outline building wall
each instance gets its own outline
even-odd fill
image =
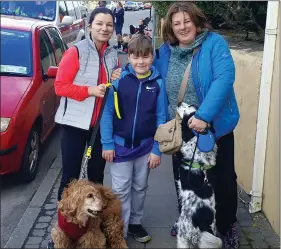
[[[256,128],[258,108],[259,94],[262,60],[263,52],[251,52],[239,49],[239,50],[230,49],[235,62],[236,70],[235,91],[240,113],[240,119],[237,127],[235,130],[235,164],[239,185],[247,192],[251,191],[252,182],[254,158],[255,142]]]
[[[280,136],[279,127],[279,93],[280,80],[279,76],[280,56],[280,36],[278,33],[276,44],[276,49],[274,65],[273,78],[272,86],[271,91],[271,98],[268,129],[268,134],[265,165],[264,186],[263,194],[264,194],[263,206],[263,210],[265,214],[275,231],[280,235],[280,166],[279,153],[280,149],[279,144],[279,134]],[[280,14],[279,17],[280,20]]]

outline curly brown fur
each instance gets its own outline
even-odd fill
[[[67,220],[67,221],[78,225],[81,227],[87,226],[87,232],[75,242],[70,238],[57,226],[52,229],[51,236],[54,242],[55,248],[106,248],[106,243],[107,241],[111,248],[127,248],[126,242],[123,238],[123,224],[121,218],[121,203],[109,188],[90,182],[87,180],[73,180],[64,191],[62,195],[62,198],[58,205],[58,210]],[[103,226],[104,231],[100,230]],[[109,237],[106,236],[108,233]]]
[[[101,186],[104,197],[107,204],[102,214],[102,226],[107,240],[107,244],[109,248],[128,248],[125,240],[123,237],[123,229],[124,225],[121,216],[121,202],[117,197],[112,191],[111,189],[104,186]]]

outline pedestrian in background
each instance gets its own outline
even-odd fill
[[[122,30],[124,22],[124,9],[122,3],[119,1],[116,6],[116,7],[113,12],[115,19],[115,31],[117,36],[118,48],[121,48],[122,38]]]

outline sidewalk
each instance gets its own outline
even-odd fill
[[[170,236],[170,228],[177,216],[176,200],[176,196],[172,174],[171,157],[164,156],[163,161],[160,167],[152,171],[149,180],[149,188],[145,206],[145,216],[142,224],[148,229],[152,236],[152,241],[145,245],[139,244],[129,237],[128,246],[131,248],[176,248],[176,239]],[[50,231],[56,221],[57,196],[60,174],[61,156],[59,155],[50,170],[57,172],[55,176],[52,172],[54,183],[48,194],[44,193],[44,188],[40,187],[34,197],[37,201],[32,200],[31,203],[37,203],[37,209],[39,207],[38,217],[36,210],[33,214],[35,218],[31,226],[28,225],[24,226],[22,220],[20,222],[20,228],[17,228],[5,248],[46,248],[48,240],[50,239]],[[237,228],[239,233],[241,244],[241,248],[279,248],[279,238],[273,231],[269,224],[262,214],[257,214],[253,215],[249,214],[243,202],[239,199],[238,208],[238,221]],[[105,185],[110,185],[110,175],[106,167],[105,176]],[[26,233],[26,238],[17,233]],[[40,197],[42,204],[40,208],[38,205]],[[41,183],[46,186],[45,180]],[[51,178],[48,172],[47,178]],[[21,245],[19,240],[23,240]],[[45,197],[45,201],[42,201]]]

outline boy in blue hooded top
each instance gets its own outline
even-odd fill
[[[144,35],[134,35],[128,44],[129,63],[123,71],[120,78],[112,83],[113,87],[110,90],[101,121],[101,140],[103,148],[103,158],[110,163],[110,168],[112,179],[112,188],[114,192],[120,199],[122,203],[122,215],[124,222],[124,237],[127,237],[127,233],[133,235],[137,241],[143,243],[148,242],[151,238],[141,224],[146,193],[148,185],[148,177],[150,170],[160,165],[160,154],[158,142],[154,141],[154,137],[157,127],[166,122],[166,112],[165,99],[167,98],[163,83],[159,73],[152,65],[153,59],[153,50],[150,38]],[[118,106],[114,95],[118,94]]]

